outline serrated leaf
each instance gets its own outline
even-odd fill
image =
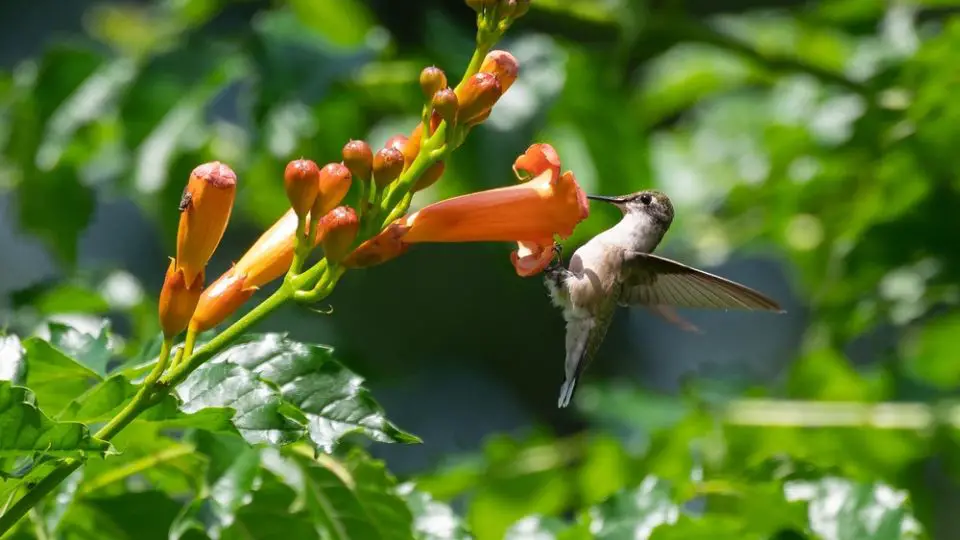
[[[785,483],[784,491],[788,500],[809,501],[809,526],[822,540],[841,540],[851,538],[866,540],[895,540],[921,538],[922,528],[911,512],[907,492],[896,490],[882,483],[857,483],[843,478],[830,477],[815,481],[794,481]]]
[[[648,476],[637,488],[621,491],[602,503],[589,509],[590,529],[597,539],[609,539],[630,538],[640,540],[648,539],[659,525],[675,523],[679,516],[679,508],[672,499],[671,487],[658,477]]]
[[[19,337],[12,335],[0,335],[0,380],[10,381],[16,384],[20,383],[25,374],[26,364],[25,360],[26,352],[21,343]]]
[[[418,438],[399,429],[386,418],[383,410],[362,385],[363,379],[333,359],[332,348],[304,344],[290,340],[281,334],[252,335],[218,355],[200,369],[207,368],[198,376],[196,372],[180,389],[192,382],[186,389],[191,396],[202,390],[206,398],[201,401],[206,405],[228,405],[221,396],[210,393],[211,389],[223,390],[222,381],[230,380],[232,385],[243,385],[249,392],[259,388],[258,406],[268,402],[279,408],[281,400],[297,406],[307,418],[307,432],[316,447],[329,452],[341,437],[355,431],[362,433],[379,442],[419,442]],[[258,380],[271,382],[279,391],[269,388],[256,384]],[[213,366],[236,366],[250,375],[245,375],[235,369]],[[194,400],[184,398],[185,404]]]
[[[36,396],[42,410],[48,415],[55,416],[72,401],[101,381],[100,377],[93,371],[69,357],[49,343],[39,338],[33,337],[24,341],[23,345],[27,353],[27,366],[25,384]]]
[[[80,362],[102,377],[106,375],[106,368],[111,356],[111,352],[108,345],[109,340],[108,331],[110,322],[104,321],[101,325],[99,332],[96,336],[85,333],[63,324],[57,323],[48,323],[50,334],[50,343],[68,356]]]
[[[0,476],[10,475],[17,468],[23,466],[23,460],[35,452],[52,456],[78,456],[86,452],[104,453],[109,449],[109,444],[92,437],[87,426],[74,422],[55,422],[45,415],[37,408],[35,396],[25,388],[13,386],[9,381],[0,381],[0,456],[11,456],[20,460],[7,459],[0,461]]]
[[[472,536],[462,520],[448,505],[435,500],[427,493],[416,490],[414,484],[407,483],[397,487],[397,492],[405,501],[413,517],[414,537],[418,540],[469,540]]]
[[[236,412],[232,419],[233,424],[250,444],[266,443],[276,445],[287,444],[298,440],[305,434],[304,426],[300,425],[281,413],[282,397],[279,390],[260,379],[251,371],[231,363],[210,361],[199,368],[178,387],[177,391],[182,401],[181,409],[188,414],[197,413],[208,407],[232,407]]]

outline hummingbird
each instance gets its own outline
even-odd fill
[[[617,306],[642,306],[662,310],[670,307],[761,310],[783,313],[782,308],[772,299],[743,285],[653,254],[674,219],[674,209],[669,197],[653,189],[615,197],[588,195],[588,199],[614,204],[622,213],[622,219],[617,224],[593,237],[574,252],[567,267],[563,268],[561,245],[554,243],[554,260],[545,269],[544,281],[554,305],[561,309],[566,322],[565,359],[565,379],[560,390],[558,407],[563,408],[569,405],[579,378],[598,350],[608,330]]]

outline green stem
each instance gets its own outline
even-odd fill
[[[191,327],[188,328],[184,343],[180,357],[181,360],[190,357],[193,353],[195,345],[198,331],[195,328]]]
[[[140,389],[131,402],[126,405],[123,410],[115,416],[95,434],[95,437],[107,441],[123,428],[145,409],[145,405],[148,401],[160,377],[166,369],[169,362],[172,343],[172,339],[165,339],[162,344],[160,354],[156,365],[143,382]]]
[[[4,534],[16,525],[22,517],[26,514],[82,464],[82,460],[74,458],[67,458],[55,469],[32,488],[0,517],[0,535]]]

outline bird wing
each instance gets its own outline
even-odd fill
[[[763,310],[784,312],[778,303],[755,290],[726,279],[653,254],[632,252],[625,255],[623,265],[623,280],[619,303],[623,305],[671,306],[691,308]]]

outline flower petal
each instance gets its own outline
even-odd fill
[[[531,181],[522,184],[479,192],[441,201],[428,206],[398,222],[407,229],[403,237],[404,243],[430,242],[506,241],[513,242],[535,238],[550,238],[555,234],[565,237],[571,235],[574,227],[588,215],[587,199],[569,171],[558,177],[552,169],[547,169]]]
[[[550,263],[553,258],[553,254],[552,241],[548,239],[541,241],[524,241],[518,242],[518,249],[511,253],[511,261],[518,275],[522,277],[529,277],[541,273]]]
[[[555,175],[560,176],[561,163],[558,155],[556,151],[551,145],[544,143],[538,143],[530,146],[523,155],[519,156],[515,161],[513,169],[518,178],[522,181],[526,181],[538,176],[547,170],[553,171]]]

